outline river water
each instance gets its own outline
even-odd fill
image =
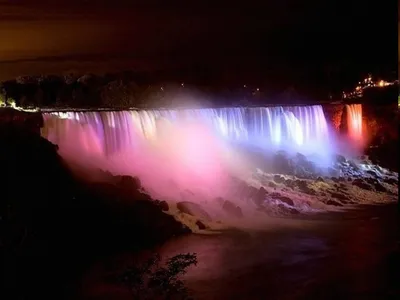
[[[163,257],[169,257],[179,253],[194,252],[198,257],[198,265],[191,267],[184,277],[186,284],[192,292],[194,299],[370,299],[400,299],[400,257],[399,220],[396,205],[364,207],[346,212],[326,214],[312,220],[303,220],[293,221],[290,226],[279,225],[255,231],[237,231],[215,235],[191,235],[177,238],[156,249]],[[90,269],[83,279],[82,299],[130,299],[129,292],[120,287],[105,283],[105,269],[103,262]],[[129,254],[121,254],[117,260],[123,264],[129,260]]]

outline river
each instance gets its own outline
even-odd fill
[[[170,241],[156,250],[165,258],[179,253],[194,252],[198,254],[198,265],[191,267],[184,277],[187,286],[192,292],[194,299],[318,299],[400,299],[400,288],[397,284],[400,280],[400,247],[398,211],[395,204],[382,206],[366,206],[345,212],[325,214],[311,220],[295,220],[290,226],[278,225],[255,231],[237,231],[215,235],[192,235],[180,237]],[[99,263],[83,277],[82,299],[130,299],[128,291],[104,282],[104,263]],[[129,260],[129,254],[123,254],[117,259],[120,263]]]

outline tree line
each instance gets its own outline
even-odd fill
[[[144,85],[138,85],[132,80],[123,78],[107,76],[100,76],[89,74],[80,77],[72,75],[62,76],[28,76],[20,77],[0,83],[0,102],[3,106],[15,103],[16,106],[25,107],[37,107],[41,108],[45,107],[72,108],[109,107],[118,107],[141,106],[145,104],[144,101],[149,94],[156,95],[156,87],[148,84]]]
[[[262,89],[245,87],[233,88],[224,87],[218,88],[207,86],[196,87],[181,83],[150,82],[130,73],[100,75],[88,74],[81,76],[72,74],[60,76],[51,75],[33,76],[22,76],[12,80],[5,81],[0,83],[0,106],[13,105],[26,108],[111,108],[122,109],[130,107],[140,108],[165,107],[176,107],[182,104],[184,96],[191,98],[195,95],[195,102],[209,106],[234,105],[261,105],[267,103],[267,96]],[[299,100],[293,90],[289,88],[278,97],[273,97],[275,103],[280,103],[287,101],[293,102]]]

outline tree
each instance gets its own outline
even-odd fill
[[[3,89],[2,85],[0,85],[0,107],[5,107],[7,104],[4,88]]]
[[[121,282],[130,289],[133,299],[177,299],[186,300],[190,299],[189,292],[184,283],[179,277],[185,274],[189,266],[197,265],[197,257],[195,253],[189,253],[185,254],[180,254],[168,259],[165,265],[161,267],[161,257],[158,255],[153,256],[143,264],[129,267],[122,275],[120,278]]]
[[[122,80],[116,80],[111,82],[104,86],[101,90],[101,102],[103,106],[108,107],[119,107],[123,108],[136,106],[139,102],[138,87],[134,82],[130,82],[126,83]]]

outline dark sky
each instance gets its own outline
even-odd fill
[[[105,71],[117,69],[162,70],[183,69],[188,72],[209,74],[231,83],[247,81],[259,84],[273,83],[285,85],[341,88],[358,77],[370,71],[377,74],[397,70],[397,1],[330,0],[224,1],[181,1],[151,0],[147,1],[97,0],[10,1],[0,0],[0,79],[18,75],[72,70],[85,71]]]

